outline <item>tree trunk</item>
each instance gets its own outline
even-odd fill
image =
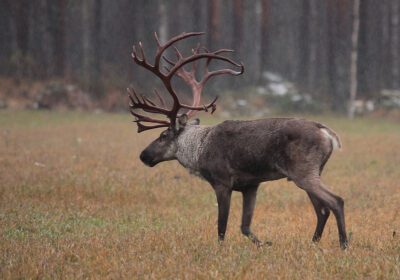
[[[241,56],[243,39],[243,0],[234,0],[233,13],[234,13],[233,18],[233,35],[232,46],[239,57]]]
[[[13,58],[13,64],[15,68],[15,74],[16,82],[20,81],[22,77],[29,76],[30,68],[29,61],[28,57],[29,53],[28,49],[29,45],[29,36],[30,28],[29,30],[30,9],[31,1],[27,0],[23,0],[19,1],[12,3],[14,23],[16,32],[16,45],[17,49],[14,53]]]
[[[202,6],[200,2],[196,0],[192,0],[191,7],[193,15],[193,31],[196,32],[197,32],[201,31],[201,27],[202,11]]]
[[[90,90],[91,77],[92,73],[93,59],[92,51],[93,51],[91,44],[92,44],[91,31],[91,20],[92,0],[87,0],[82,2],[82,57],[83,85],[86,90]]]
[[[219,43],[220,36],[219,32],[220,16],[220,0],[208,0],[208,24],[207,43],[207,47],[211,49],[213,49],[217,47]]]
[[[66,34],[66,0],[58,0],[56,4],[56,12],[54,32],[54,61],[55,65],[54,70],[54,74],[59,77],[63,77],[65,72],[65,56]]]
[[[269,37],[270,11],[270,0],[261,0],[261,34],[260,38],[261,42],[260,41],[261,46],[260,55],[261,67],[261,73],[260,77],[261,79],[263,73],[268,70],[268,64],[269,42]]]
[[[350,98],[348,108],[348,118],[354,118],[355,108],[354,104],[355,102],[357,91],[357,68],[358,48],[359,26],[359,20],[360,0],[354,0],[353,7],[352,31],[351,40],[352,49],[351,50],[350,76]]]
[[[160,23],[158,31],[158,36],[162,44],[163,43],[167,41],[169,36],[168,23],[168,17],[166,8],[166,4],[164,1],[160,1],[159,4],[158,8],[158,12],[160,20]]]
[[[36,6],[37,12],[35,15],[36,20],[35,23],[37,32],[40,33],[34,38],[38,38],[35,43],[35,55],[36,61],[40,64],[38,68],[38,77],[42,79],[47,79],[51,75],[53,55],[53,46],[51,43],[52,35],[49,26],[51,22],[48,13],[49,9],[49,5],[47,0],[39,0]]]
[[[348,0],[329,0],[328,3],[329,22],[328,29],[329,33],[328,54],[329,64],[328,62],[329,84],[329,90],[331,99],[332,109],[339,112],[346,113],[348,108],[347,104],[349,99],[349,89],[350,67],[351,37],[349,32],[351,24],[350,16],[353,5],[349,4],[354,2]]]
[[[95,0],[94,5],[94,14],[93,37],[93,69],[92,88],[96,97],[101,97],[103,94],[103,86],[101,77],[102,73],[102,0]]]
[[[17,36],[16,35],[17,42],[17,46],[19,50],[22,54],[23,56],[27,54],[28,53],[29,31],[29,13],[30,1],[24,0],[26,1],[16,1],[14,5],[15,5],[15,16],[14,18],[16,26],[16,30]]]
[[[390,13],[389,0],[382,0],[380,4],[382,9],[382,16],[381,27],[379,31],[382,35],[382,40],[379,49],[381,50],[390,46]],[[381,53],[380,71],[386,74],[382,74],[381,83],[381,88],[383,89],[388,87],[390,79],[389,75],[387,75],[387,68],[390,63],[390,52],[386,51]]]
[[[11,16],[11,4],[7,1],[0,1],[0,50],[2,50],[0,53],[0,65],[3,65],[3,67],[0,67],[0,74],[7,75],[11,74],[10,71],[10,57],[12,56],[12,52],[13,48],[12,49],[13,34],[11,24],[12,17]]]
[[[103,94],[103,86],[101,80],[102,66],[101,68],[102,52],[102,44],[101,40],[102,26],[102,0],[87,0],[83,2],[82,13],[82,22],[83,26],[82,31],[83,55],[83,62],[84,80],[85,88],[94,96],[98,98]]]
[[[315,93],[314,92],[316,88],[317,62],[317,58],[318,44],[321,38],[318,37],[318,30],[320,27],[318,26],[317,9],[317,4],[316,0],[303,0],[302,5],[303,15],[301,19],[300,33],[302,38],[300,41],[301,59],[301,71],[303,73],[298,81],[301,88],[302,88],[307,92]]]
[[[390,9],[391,11],[391,22],[390,20],[391,28],[391,40],[390,44],[391,64],[391,89],[398,89],[400,81],[399,82],[400,77],[399,64],[400,64],[399,55],[399,47],[400,49],[399,40],[399,4],[399,0],[392,0]]]

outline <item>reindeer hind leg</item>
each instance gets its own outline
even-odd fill
[[[310,175],[299,179],[293,179],[297,186],[303,189],[308,193],[315,197],[323,205],[327,207],[334,213],[337,223],[340,245],[342,249],[346,249],[348,246],[348,244],[345,227],[344,206],[344,202],[342,198],[332,193],[325,188],[322,183],[319,176],[314,175]]]
[[[330,211],[328,207],[324,206],[314,195],[308,192],[307,193],[313,205],[317,218],[317,224],[312,240],[314,242],[319,242],[322,236],[324,228],[328,219],[330,215]]]

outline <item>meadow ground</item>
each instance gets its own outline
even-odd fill
[[[217,207],[214,193],[207,183],[190,175],[175,162],[163,163],[151,169],[139,162],[138,153],[160,132],[156,131],[138,134],[128,114],[91,114],[85,113],[17,112],[1,111],[0,116],[0,279],[26,278],[69,279],[91,278],[166,279],[364,279],[400,279],[400,125],[379,120],[367,119],[351,121],[342,118],[315,116],[311,118],[327,124],[341,135],[344,148],[332,156],[322,177],[333,191],[344,198],[350,247],[346,252],[339,249],[336,225],[333,216],[329,219],[322,241],[317,245],[312,244],[311,239],[316,223],[315,215],[306,194],[291,183],[284,180],[263,184],[259,192],[252,229],[261,239],[273,241],[273,246],[258,249],[240,234],[241,196],[234,193],[226,240],[221,246],[217,243],[216,224]],[[207,120],[210,124],[218,120]]]

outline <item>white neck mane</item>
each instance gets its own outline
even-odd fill
[[[207,126],[195,125],[187,125],[183,132],[179,135],[177,143],[178,147],[176,155],[177,160],[186,168],[192,173],[198,174],[198,160],[201,154],[203,149],[207,143],[207,137],[209,130],[210,132],[211,127]]]

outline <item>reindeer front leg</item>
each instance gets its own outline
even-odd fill
[[[245,188],[242,192],[243,198],[243,208],[242,217],[241,232],[247,237],[255,244],[258,246],[262,246],[262,243],[252,232],[250,228],[251,223],[255,206],[258,187],[258,185],[252,185],[254,186],[249,186]]]
[[[227,226],[228,219],[230,207],[231,196],[232,190],[222,185],[217,185],[219,186],[213,186],[214,189],[216,194],[218,205],[218,237],[219,241],[223,241],[224,239]]]

